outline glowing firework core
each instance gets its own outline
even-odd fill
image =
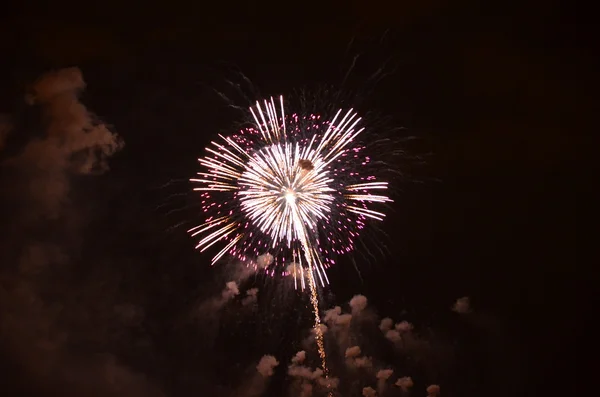
[[[322,169],[325,163],[321,157],[313,156],[320,167],[309,171],[301,167],[299,155],[307,150],[298,143],[293,144],[287,143],[267,147],[249,159],[247,169],[239,179],[241,207],[258,228],[270,237],[273,247],[280,241],[286,241],[290,249],[293,241],[302,241],[309,238],[305,234],[305,227],[300,227],[300,222],[311,230],[316,229],[316,223],[330,211],[329,205],[334,200],[329,193],[335,190],[328,186],[331,181],[326,170]]]
[[[289,189],[286,191],[285,198],[289,206],[290,205],[295,204],[296,200],[296,195],[294,191],[290,189]]]

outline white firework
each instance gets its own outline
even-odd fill
[[[251,110],[257,128],[252,131],[260,138],[253,141],[220,135],[222,142],[211,142],[212,146],[206,149],[209,155],[198,160],[208,171],[198,173],[201,178],[191,180],[202,185],[194,190],[209,192],[229,192],[229,212],[225,209],[216,211],[217,215],[209,218],[202,224],[190,230],[193,235],[203,235],[197,246],[202,252],[219,241],[226,241],[225,245],[213,258],[213,264],[227,253],[237,253],[236,244],[246,241],[258,230],[268,240],[265,245],[273,249],[284,244],[293,255],[293,263],[298,265],[301,275],[304,271],[303,261],[310,272],[316,271],[323,285],[327,280],[318,230],[320,225],[326,229],[333,212],[353,213],[355,218],[346,217],[347,221],[357,223],[359,228],[365,218],[383,220],[385,213],[368,208],[367,203],[383,203],[392,201],[386,196],[370,192],[387,189],[387,183],[371,180],[375,178],[354,178],[356,183],[345,184],[348,178],[340,178],[339,162],[352,151],[360,149],[353,145],[355,139],[365,128],[356,128],[361,120],[352,109],[344,113],[340,109],[328,123],[324,132],[316,130],[311,134],[303,130],[300,138],[296,131],[287,131],[283,97],[279,97],[280,116],[272,98],[261,106],[259,102]],[[204,208],[221,207],[223,203],[209,202]],[[351,231],[345,237],[351,242],[358,234]],[[305,277],[300,277],[303,289]]]

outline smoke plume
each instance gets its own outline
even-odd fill
[[[61,207],[67,201],[71,185],[69,177],[76,175],[88,175],[102,173],[109,169],[107,159],[123,147],[123,141],[84,106],[78,99],[85,86],[81,71],[77,68],[70,68],[47,73],[35,82],[26,98],[29,103],[40,107],[45,126],[43,136],[33,139],[16,155],[6,160],[2,165],[15,173],[25,182],[13,193],[28,200],[28,213],[29,217],[40,216],[52,219],[59,218]]]
[[[377,388],[379,395],[383,394],[386,388],[387,381],[392,375],[394,371],[391,369],[382,369],[377,372],[376,377],[378,381],[377,384]]]
[[[104,286],[94,278],[75,277],[76,269],[90,264],[79,261],[82,236],[86,231],[82,223],[91,216],[75,198],[75,179],[91,183],[91,177],[108,171],[108,159],[123,147],[123,141],[78,100],[86,85],[79,68],[69,68],[46,73],[33,83],[26,97],[32,114],[39,109],[42,119],[41,125],[27,124],[28,129],[4,116],[0,118],[0,147],[7,156],[0,165],[5,204],[2,209],[2,222],[11,232],[0,245],[0,311],[4,314],[0,331],[0,348],[31,382],[27,386],[47,395],[130,396],[163,396],[141,373],[130,368],[109,351],[109,345],[101,345],[122,336],[115,330],[134,325],[144,314],[135,304],[118,302],[110,283]],[[9,152],[6,147],[8,132],[23,137],[35,132],[35,137]],[[102,354],[85,354],[88,348],[89,352],[106,351]]]

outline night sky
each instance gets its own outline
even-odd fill
[[[570,381],[549,382],[549,374],[561,374],[574,366],[572,352],[580,330],[578,297],[577,211],[583,176],[589,168],[581,163],[580,139],[591,127],[591,97],[585,92],[594,69],[589,34],[572,11],[545,3],[482,5],[465,2],[345,2],[249,4],[241,5],[167,2],[159,6],[111,1],[96,4],[20,5],[1,17],[0,32],[0,204],[0,385],[7,396],[297,396],[285,371],[294,353],[305,348],[312,321],[308,298],[284,281],[254,275],[239,283],[241,295],[214,308],[226,283],[238,276],[234,265],[210,267],[210,256],[197,252],[185,230],[201,218],[188,180],[198,169],[197,159],[216,134],[233,132],[240,116],[217,93],[224,93],[239,107],[249,103],[228,82],[243,82],[243,92],[251,99],[326,88],[354,94],[357,111],[382,115],[408,154],[422,159],[390,164],[408,175],[395,185],[393,207],[381,228],[375,255],[355,256],[358,272],[347,259],[329,271],[331,285],[322,291],[322,311],[340,305],[348,311],[348,301],[357,293],[368,297],[370,314],[413,322],[421,344],[409,354],[387,346],[375,320],[365,320],[351,331],[383,366],[416,380],[412,395],[426,396],[425,386],[438,383],[444,396],[529,395],[541,389],[577,391]],[[78,103],[45,98],[48,77],[75,84],[78,75],[86,82]],[[357,396],[377,379],[362,375],[351,382],[343,379],[339,395]],[[272,378],[258,380],[255,366],[264,354],[273,354],[280,362]],[[451,311],[458,297],[470,297],[471,313],[461,314]],[[258,301],[248,306],[240,302],[249,288],[259,288]],[[332,375],[346,373],[332,349]],[[390,73],[375,86],[370,78],[380,69]],[[94,115],[89,125],[72,114]],[[401,395],[392,385],[383,395]]]

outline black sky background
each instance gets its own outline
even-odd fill
[[[548,373],[560,373],[574,366],[570,350],[576,347],[581,309],[575,302],[580,292],[576,282],[578,260],[576,224],[582,171],[578,151],[582,136],[591,129],[591,99],[586,92],[593,69],[590,36],[574,12],[549,3],[480,5],[465,2],[408,2],[398,6],[383,1],[370,3],[282,4],[270,6],[171,3],[158,5],[122,5],[116,1],[30,7],[24,3],[1,24],[0,112],[12,114],[20,129],[13,133],[3,154],[16,152],[35,128],[34,112],[23,101],[25,87],[48,69],[79,66],[87,83],[82,101],[123,138],[127,146],[110,160],[111,171],[92,180],[75,180],[71,200],[78,208],[77,221],[84,231],[75,244],[72,238],[64,246],[73,248],[72,261],[84,264],[76,267],[76,274],[54,275],[58,296],[76,296],[86,287],[99,289],[97,297],[117,297],[135,302],[145,310],[145,323],[134,331],[98,332],[96,340],[82,337],[80,354],[110,353],[157,385],[167,396],[220,395],[206,380],[190,380],[195,370],[201,378],[227,380],[219,369],[230,365],[234,372],[264,354],[292,354],[298,346],[297,328],[311,321],[303,298],[263,280],[252,280],[265,296],[261,307],[296,305],[294,310],[262,310],[263,319],[231,314],[212,350],[195,344],[194,330],[177,328],[178,322],[195,300],[219,293],[227,273],[208,267],[208,258],[194,251],[184,229],[171,227],[191,212],[167,213],[190,202],[185,181],[196,169],[196,159],[214,134],[228,128],[231,114],[208,87],[224,84],[223,64],[236,65],[264,95],[287,94],[297,87],[339,82],[355,53],[363,60],[348,86],[358,86],[387,59],[398,67],[365,102],[419,138],[422,146],[432,153],[414,177],[425,182],[403,186],[384,229],[390,235],[390,252],[376,263],[361,267],[361,277],[346,269],[331,269],[332,286],[326,301],[339,304],[362,292],[381,315],[393,315],[405,309],[414,322],[450,335],[464,344],[465,355],[452,365],[455,395],[527,395],[543,386],[555,391],[566,385],[548,385]],[[48,395],[59,390],[67,394],[61,381],[49,382],[15,352],[11,340],[3,334],[0,353],[6,395]],[[496,331],[493,339],[456,324],[449,309],[457,297],[469,296],[484,322]],[[96,388],[98,395],[116,395],[84,380],[82,389],[70,388],[74,396]],[[92,331],[66,328],[72,335],[95,335]],[[49,225],[39,233],[60,240]],[[217,364],[206,364],[200,357],[212,356]],[[3,277],[4,289],[10,289],[11,277]],[[1,263],[7,276],[11,264]],[[103,325],[102,316],[91,327]]]

